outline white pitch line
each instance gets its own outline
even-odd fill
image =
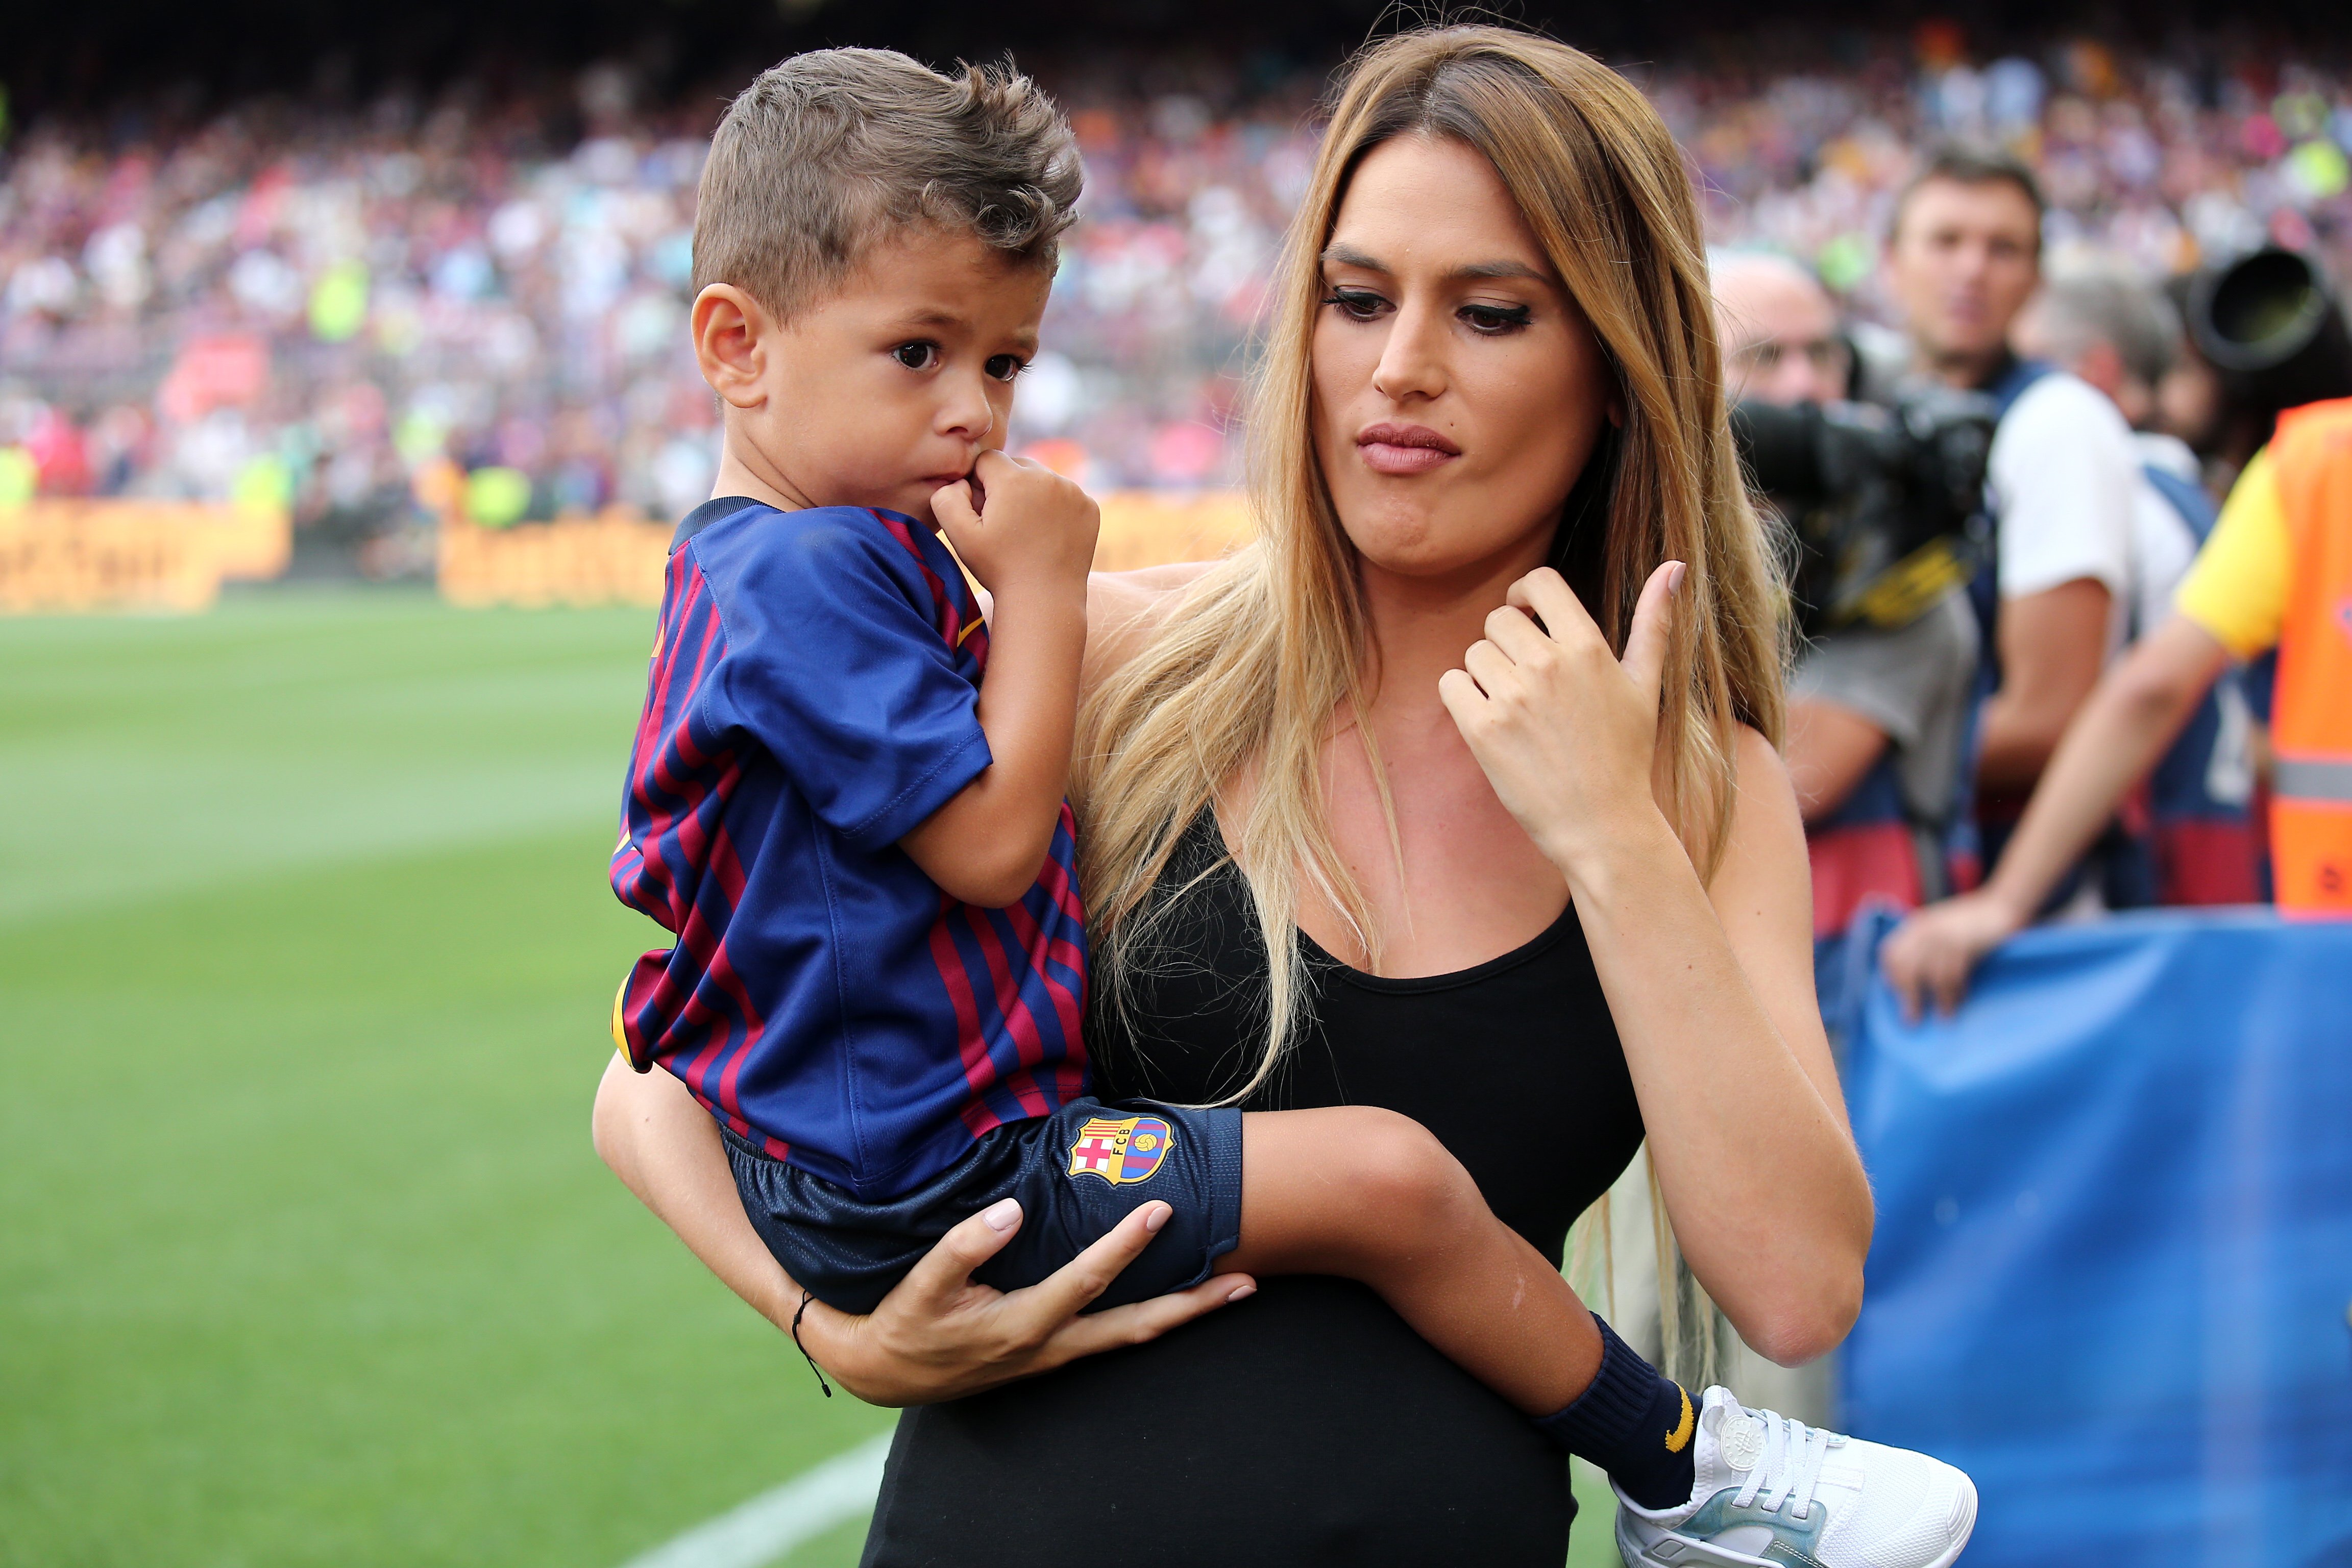
[[[801,1544],[872,1510],[878,1495],[891,1436],[887,1433],[837,1456],[632,1560],[623,1568],[762,1568]]]

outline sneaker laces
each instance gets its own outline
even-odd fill
[[[1807,1520],[1829,1448],[1843,1444],[1844,1437],[1767,1410],[1752,1410],[1741,1405],[1743,1415],[1760,1423],[1763,1429],[1763,1448],[1735,1498],[1735,1506],[1745,1508],[1754,1503],[1760,1490],[1765,1512],[1778,1512],[1787,1504],[1791,1519]]]

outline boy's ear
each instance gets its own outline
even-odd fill
[[[749,409],[763,403],[767,392],[761,384],[774,321],[770,312],[746,291],[731,284],[719,283],[706,286],[695,299],[690,314],[690,331],[698,368],[708,385],[730,406]]]

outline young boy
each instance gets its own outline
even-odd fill
[[[1154,1242],[1098,1304],[1142,1299],[1231,1271],[1338,1273],[1374,1287],[1415,1329],[1650,1510],[1688,1510],[1733,1472],[1724,1454],[1771,1421],[1777,1509],[1794,1476],[1808,1504],[1826,1439],[1709,1394],[1706,1415],[1582,1308],[1554,1266],[1492,1215],[1465,1171],[1416,1123],[1370,1107],[1260,1114],[1091,1099],[1081,1028],[1087,961],[1066,784],[1097,509],[1072,483],[1000,453],[1016,374],[1034,352],[1059,235],[1072,220],[1082,176],[1067,127],[1027,79],[974,70],[951,79],[889,52],[834,49],[771,69],[736,101],[716,135],[700,189],[692,331],[701,370],[726,406],[717,495],[678,527],[612,878],[617,894],[678,938],[639,960],[614,1002],[614,1037],[633,1066],[672,1070],[721,1122],[746,1213],[793,1280],[835,1308],[867,1312],[950,1226],[1012,1197],[1021,1228],[976,1277],[1003,1289],[1037,1282],[1142,1205],[1166,1200]],[[983,626],[956,557],[994,597]],[[1768,1458],[1759,1435],[1739,1474]]]

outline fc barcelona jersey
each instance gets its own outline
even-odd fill
[[[991,763],[976,710],[988,634],[957,563],[930,529],[896,512],[840,507],[786,511],[731,497],[709,502],[684,520],[670,557],[647,696],[635,737],[611,883],[622,901],[665,926],[676,942],[638,959],[615,1001],[614,1038],[640,1071],[656,1063],[677,1076],[714,1115],[772,1155],[874,1200],[919,1187],[992,1127],[1047,1114],[1087,1090],[1082,1034],[1087,954],[1066,803],[1040,876],[1022,900],[1000,910],[953,901],[898,845]]]

